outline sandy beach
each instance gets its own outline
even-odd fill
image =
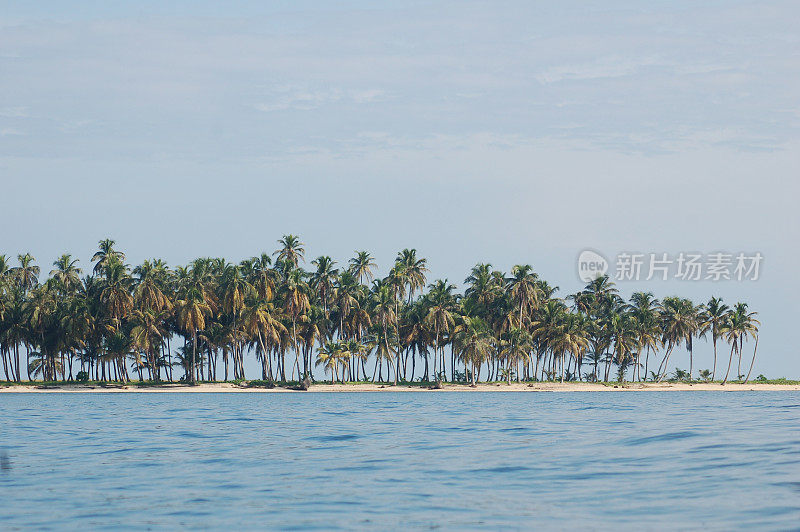
[[[461,384],[445,384],[441,390],[417,386],[411,386],[370,383],[348,384],[344,385],[314,384],[306,392],[282,387],[269,388],[244,386],[231,383],[205,383],[192,386],[180,384],[166,384],[157,386],[76,384],[52,385],[43,386],[34,384],[26,385],[0,386],[0,393],[199,393],[288,393],[343,392],[414,392],[421,393],[452,392],[630,392],[643,391],[770,391],[774,390],[789,391],[800,391],[800,384],[730,383],[723,385],[716,383],[627,383],[623,385],[608,385],[581,382],[559,383],[548,383],[482,383],[473,387]]]

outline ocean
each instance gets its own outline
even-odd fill
[[[594,529],[800,529],[800,391],[693,392],[510,393],[484,392],[229,394],[136,393],[0,394],[0,525],[1,529],[52,528],[172,529],[178,527],[221,529],[561,529],[583,527]]]

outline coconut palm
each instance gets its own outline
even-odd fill
[[[207,318],[211,316],[212,312],[212,307],[206,299],[204,292],[195,286],[186,286],[175,303],[177,322],[184,333],[191,336],[191,342],[192,352],[189,360],[187,376],[188,380],[192,384],[196,382],[197,355],[197,341],[198,333],[205,328]]]
[[[453,314],[455,310],[456,300],[453,292],[456,288],[445,279],[436,281],[428,286],[430,290],[427,299],[427,314],[425,320],[428,325],[434,332],[434,374],[436,382],[440,381],[440,372],[444,373],[444,335],[449,333],[455,325]],[[442,364],[437,364],[439,357]],[[438,351],[439,356],[435,355]]]
[[[325,372],[331,372],[332,381],[335,385],[337,378],[337,371],[342,355],[342,350],[340,342],[327,342],[319,348],[317,355],[317,359],[315,364],[317,367],[322,366]]]
[[[659,302],[651,292],[635,292],[630,299],[630,311],[635,321],[634,325],[637,344],[637,350],[634,361],[639,380],[641,380],[641,354],[643,350],[646,354],[644,366],[646,379],[648,372],[650,351],[657,351],[661,344],[661,333],[658,310]]]
[[[757,339],[758,327],[761,324],[755,318],[756,312],[748,312],[748,305],[739,301],[734,307],[728,316],[728,319],[721,329],[721,334],[731,346],[729,362],[725,377],[722,384],[727,383],[734,355],[738,355],[740,364],[744,340],[748,337],[752,337]],[[740,366],[737,375],[737,379],[741,379],[741,371]]]
[[[393,289],[388,283],[377,283],[372,295],[371,304],[371,310],[375,323],[379,330],[375,335],[376,350],[379,360],[386,360],[387,364],[394,360],[395,364],[395,371],[394,382],[397,383],[398,375],[398,357],[393,348],[396,343],[396,335],[390,335],[390,326],[394,324],[396,315],[395,313],[396,303]]]
[[[329,300],[338,276],[338,269],[334,268],[335,262],[328,256],[320,256],[311,263],[316,267],[316,271],[311,275],[310,282],[311,287],[316,291],[322,303],[323,309],[327,316]]]
[[[287,332],[273,303],[264,299],[251,299],[244,307],[244,314],[242,320],[245,330],[250,337],[255,338],[260,349],[262,366],[262,380],[273,380],[273,375],[270,360],[270,354],[274,346],[279,344],[281,336]]]
[[[577,361],[581,359],[586,352],[589,346],[589,337],[587,333],[586,322],[582,314],[565,313],[562,314],[560,322],[553,333],[551,343],[554,354],[558,354],[561,361],[561,382],[564,382],[566,365],[564,361],[565,355],[570,354]]]
[[[492,351],[492,336],[491,331],[487,324],[479,318],[464,317],[461,324],[455,328],[453,335],[453,348],[458,359],[464,363],[465,369],[465,379],[469,373],[471,385],[475,385],[478,372],[481,366]],[[471,371],[468,371],[467,366],[471,366]],[[515,345],[521,345],[520,341]]]
[[[538,277],[530,265],[516,265],[512,267],[510,278],[506,279],[508,292],[510,297],[518,311],[518,318],[517,327],[521,328],[524,327],[523,319],[530,311],[534,310],[538,307],[543,295],[537,283]]]
[[[81,285],[80,277],[82,270],[77,267],[78,259],[72,259],[71,254],[64,254],[52,264],[56,268],[50,272],[50,276],[55,279],[66,293],[72,293]]]
[[[555,296],[558,288],[537,277],[529,265],[515,265],[508,276],[485,263],[475,265],[467,276],[463,296],[445,279],[426,285],[427,263],[412,247],[399,252],[386,277],[371,281],[376,264],[368,252],[358,252],[342,272],[327,254],[314,259],[312,272],[302,269],[305,247],[294,234],[282,237],[275,264],[266,252],[234,264],[221,258],[203,257],[172,269],[159,259],[146,260],[131,270],[112,239],[102,240],[92,259],[94,273],[81,279],[80,263],[67,253],[55,260],[49,278],[40,280],[40,271],[31,254],[18,255],[19,265],[11,266],[6,256],[0,254],[0,355],[6,380],[20,381],[22,365],[31,372],[27,378],[72,379],[75,363],[97,379],[127,380],[132,367],[141,379],[172,379],[172,367],[184,367],[186,381],[215,380],[221,354],[227,380],[229,359],[236,379],[244,378],[247,356],[261,363],[261,378],[286,380],[286,354],[295,351],[293,372],[313,379],[312,369],[328,350],[334,358],[323,361],[334,382],[368,378],[367,364],[379,380],[414,380],[418,356],[425,363],[423,378],[430,379],[429,353],[433,355],[434,380],[441,380],[446,368],[446,350],[451,353],[449,378],[455,380],[460,364],[469,381],[503,379],[582,378],[582,363],[593,364],[588,380],[607,380],[614,365],[621,380],[633,366],[632,379],[640,379],[642,366],[648,374],[650,352],[658,355],[657,381],[668,375],[674,348],[685,345],[689,355],[688,377],[692,377],[695,339],[710,334],[715,353],[711,379],[715,376],[718,339],[728,342],[731,349],[725,383],[736,355],[739,377],[748,382],[757,355],[759,322],[743,303],[730,309],[715,297],[702,307],[675,296],[659,302],[651,293],[634,293],[626,304],[608,276],[598,278],[564,301]],[[749,368],[741,368],[747,340],[755,340]],[[171,349],[176,335],[184,339],[182,347]]]
[[[699,328],[700,318],[699,309],[689,300],[676,297],[663,298],[661,316],[663,335],[662,341],[667,345],[667,351],[659,369],[660,373],[659,383],[667,375],[669,358],[674,348],[685,342],[690,356],[690,368],[693,361],[692,354],[692,340]],[[691,380],[691,368],[688,376]]]
[[[713,297],[706,304],[700,317],[700,329],[701,333],[710,332],[713,346],[713,365],[711,373],[711,380],[715,380],[717,360],[717,343],[722,334],[722,330],[729,318],[730,310],[728,306],[723,303],[721,298]]]
[[[526,329],[512,328],[502,335],[499,344],[499,354],[501,359],[505,364],[507,383],[510,385],[511,376],[513,372],[511,368],[518,367],[519,362],[528,358],[532,349],[532,338],[530,333]],[[519,380],[519,372],[517,372],[517,380]]]
[[[349,270],[358,280],[359,284],[364,284],[364,281],[372,281],[373,277],[373,270],[377,267],[371,254],[365,251],[357,251],[356,256],[350,259],[349,264]]]
[[[30,290],[38,285],[38,279],[40,272],[40,268],[34,264],[35,260],[29,252],[25,254],[18,255],[19,266],[12,269],[11,274],[22,289],[25,294]]]
[[[416,249],[410,249],[406,248],[397,254],[396,262],[401,268],[404,274],[403,278],[407,286],[407,291],[409,299],[408,302],[410,304],[416,291],[424,287],[426,282],[427,265],[427,259],[423,258],[417,258]]]
[[[143,310],[139,309],[132,310],[130,318],[133,326],[130,334],[130,338],[135,349],[145,355],[147,362],[146,366],[150,373],[152,380],[160,381],[159,353],[166,332],[164,325],[167,312],[147,308]]]
[[[299,354],[299,348],[297,340],[297,324],[301,319],[305,319],[306,315],[310,310],[311,306],[309,298],[309,288],[305,278],[305,273],[297,267],[287,272],[283,290],[284,310],[291,320],[292,327],[291,331],[293,348],[295,352],[295,368],[300,379]],[[285,381],[285,366],[283,363],[281,367],[282,372],[281,379]],[[308,372],[308,368],[304,366],[304,373],[303,378]]]
[[[305,249],[303,244],[296,235],[289,234],[284,236],[277,242],[281,247],[274,253],[287,270],[296,269],[304,259]]]
[[[120,262],[125,261],[125,254],[114,249],[115,241],[111,239],[105,239],[98,242],[99,249],[92,257],[91,261],[96,263],[94,267],[94,274],[100,274],[112,259],[116,259]]]

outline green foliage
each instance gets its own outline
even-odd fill
[[[721,357],[727,371],[748,372],[748,357],[743,356],[749,340],[757,340],[758,322],[743,302],[729,307],[716,297],[703,306],[675,296],[660,300],[650,293],[636,292],[626,301],[607,275],[592,281],[576,293],[558,297],[558,288],[541,279],[529,264],[516,264],[506,274],[483,262],[471,268],[461,294],[448,279],[427,280],[427,261],[410,248],[400,251],[381,277],[370,253],[362,251],[342,265],[326,254],[310,260],[311,270],[306,270],[305,245],[295,234],[282,237],[275,253],[264,252],[235,264],[220,258],[199,258],[184,266],[170,267],[159,259],[147,260],[131,269],[113,239],[101,240],[84,273],[79,261],[66,254],[56,260],[48,278],[40,283],[41,269],[30,254],[19,254],[15,264],[0,254],[0,338],[6,380],[66,381],[72,368],[78,370],[77,382],[116,381],[130,385],[153,386],[178,380],[188,384],[232,379],[235,384],[251,386],[296,385],[292,380],[324,378],[336,383],[364,381],[407,382],[545,380],[636,381],[649,371],[653,381],[663,379],[684,349],[691,369],[695,357],[694,342],[703,336],[728,347],[729,357]],[[260,365],[259,379],[246,381],[244,367],[248,359]],[[691,371],[677,370],[675,379],[691,379]]]
[[[687,380],[689,376],[688,371],[683,370],[678,368],[676,368],[673,374],[673,379],[678,381],[682,381]]]

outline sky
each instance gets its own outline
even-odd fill
[[[564,296],[582,287],[575,262],[582,249],[594,249],[613,261],[617,253],[760,253],[764,256],[758,281],[620,280],[622,296],[640,290],[704,301],[712,295],[748,302],[763,323],[754,375],[800,377],[800,358],[793,333],[800,305],[797,195],[800,190],[800,5],[790,1],[382,2],[240,2],[0,2],[0,254],[32,253],[47,273],[51,262],[64,251],[79,257],[85,270],[100,238],[113,237],[132,264],[157,256],[176,266],[202,255],[238,260],[275,248],[283,233],[300,234],[310,259],[324,253],[344,264],[357,248],[372,251],[384,272],[398,250],[411,246],[429,260],[429,278],[447,278],[460,285],[473,264],[485,261],[506,272],[515,263],[529,263]],[[695,368],[710,367],[710,342],[699,341]],[[685,351],[675,352],[676,365],[687,368]]]

